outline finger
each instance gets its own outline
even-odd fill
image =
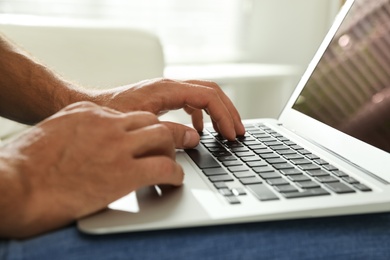
[[[245,134],[245,128],[242,123],[242,121],[240,115],[238,111],[230,99],[225,93],[216,83],[209,81],[194,80],[190,80],[186,82],[189,82],[195,84],[208,86],[216,90],[218,93],[221,99],[224,103],[229,111],[233,119],[235,129],[237,134],[241,135]]]
[[[135,163],[134,167],[138,169],[139,175],[136,176],[136,178],[131,180],[132,182],[136,184],[136,189],[147,186],[154,185],[165,184],[178,186],[182,185],[184,177],[184,173],[182,167],[177,163],[173,160],[167,157],[161,156],[157,156],[153,157],[148,157],[139,159],[134,162]]]
[[[171,132],[175,143],[176,148],[182,149],[191,148],[192,148],[199,144],[200,137],[197,131],[187,126],[181,124],[169,122],[161,122],[170,129]]]
[[[157,116],[152,113],[148,112],[140,111],[135,112],[125,113],[120,116],[123,120],[120,120],[121,127],[126,131],[130,131],[134,130],[148,126],[158,124],[159,122]]]
[[[199,85],[187,82],[168,80],[165,79],[158,82],[158,91],[153,92],[155,101],[155,103],[159,104],[158,111],[162,111],[183,108],[187,106],[197,109],[207,109],[210,113],[211,118],[218,124],[222,134],[223,135],[230,140],[234,140],[236,136],[233,120],[228,109],[226,107],[224,103],[220,98],[218,92],[213,88],[203,85]]]
[[[214,121],[212,119],[212,124],[214,129],[217,133],[221,133],[221,131],[219,129],[218,124]]]
[[[191,114],[192,123],[194,127],[198,132],[202,132],[203,130],[204,125],[203,118],[203,114],[202,110],[191,108],[193,107],[185,106],[184,109],[190,116]]]
[[[183,91],[183,84],[185,83],[178,83],[174,87],[176,87],[175,92],[176,99],[180,101],[176,102],[182,102],[181,107],[185,105],[192,107],[196,109],[206,109],[209,111],[211,119],[217,123],[222,135],[231,140],[235,139],[236,133],[233,121],[229,111],[224,103],[220,98],[218,93],[215,89],[205,86],[188,83],[184,87],[190,88],[186,91]],[[190,95],[187,93],[191,93]]]
[[[128,132],[129,144],[131,147],[131,151],[134,157],[139,158],[139,157],[150,156],[158,155],[167,156],[171,158],[175,158],[175,146],[174,141],[172,135],[170,131],[165,125],[161,124],[157,124],[149,126]]]

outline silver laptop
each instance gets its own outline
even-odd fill
[[[81,231],[93,234],[140,231],[250,222],[381,212],[390,211],[390,0],[356,0],[347,2],[278,119],[257,119],[245,121],[247,133],[233,142],[224,141],[209,125],[201,136],[201,144],[195,149],[177,152],[177,161],[183,166],[185,173],[184,185],[178,188],[148,187],[132,193],[109,205],[106,210],[80,220],[77,225]]]

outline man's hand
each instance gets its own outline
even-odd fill
[[[194,80],[190,81],[178,81],[163,79],[157,79],[142,81],[133,85],[115,88],[97,94],[94,101],[101,105],[113,108],[119,111],[148,111],[160,115],[168,111],[183,108],[186,112],[192,116],[192,121],[194,126],[197,131],[203,131],[203,117],[202,110],[205,110],[210,116],[215,130],[230,140],[234,140],[237,135],[243,135],[245,131],[238,112],[230,100],[217,84],[207,81]],[[177,129],[184,126],[174,124],[167,125],[172,129]],[[191,143],[196,143],[193,139]]]
[[[175,140],[169,129],[158,121],[156,116],[148,112],[122,113],[87,102],[81,102],[69,106],[39,124],[4,146],[0,151],[0,172],[4,164],[9,168],[2,173],[1,184],[2,193],[0,219],[0,235],[21,237],[30,236],[62,226],[74,220],[105,208],[111,202],[141,187],[157,184],[181,185],[183,178],[182,167],[175,162]],[[186,132],[176,132],[177,140],[182,140]]]

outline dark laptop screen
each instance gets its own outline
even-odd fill
[[[356,0],[342,24],[314,71],[293,107],[295,109],[307,115],[381,149],[390,152],[390,0]]]

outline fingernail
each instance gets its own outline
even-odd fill
[[[194,131],[186,131],[185,134],[183,142],[183,146],[186,147],[195,147],[199,142],[199,134]]]

